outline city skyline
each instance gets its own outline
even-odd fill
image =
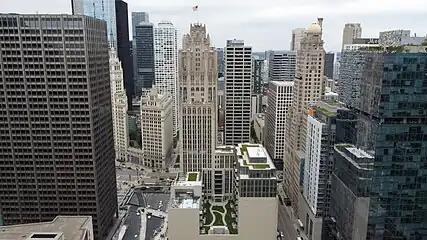
[[[292,29],[297,28],[306,28],[314,17],[323,17],[325,21],[324,41],[326,51],[337,51],[341,50],[342,33],[345,23],[361,23],[363,30],[362,37],[377,37],[380,31],[399,29],[407,29],[421,37],[426,34],[422,23],[427,21],[427,16],[423,13],[427,11],[427,2],[418,0],[414,1],[409,4],[393,0],[385,5],[382,1],[370,2],[363,0],[351,2],[338,2],[334,0],[318,3],[311,1],[300,3],[296,3],[291,7],[285,8],[286,2],[282,3],[272,0],[242,5],[236,2],[220,0],[214,3],[202,4],[196,1],[183,1],[178,4],[169,0],[159,3],[139,2],[135,0],[127,0],[129,12],[136,12],[141,11],[150,13],[150,20],[154,23],[164,20],[172,21],[178,30],[178,46],[182,45],[180,37],[184,34],[190,23],[197,22],[197,14],[201,23],[206,24],[212,36],[212,42],[215,47],[222,47],[227,39],[238,37],[245,40],[246,44],[253,47],[253,51],[262,51],[271,49],[282,50],[288,50],[291,41]],[[23,0],[19,0],[0,5],[0,12],[38,13],[71,13],[71,0],[58,0],[54,6],[48,0],[40,0],[36,2],[23,2]],[[191,8],[196,5],[200,5],[198,14],[194,13]],[[218,19],[218,12],[223,15]],[[133,31],[129,28],[130,37]],[[223,28],[224,24],[227,24],[227,28]]]

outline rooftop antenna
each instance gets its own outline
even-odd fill
[[[93,17],[96,18],[96,13],[95,6],[95,2],[93,2]]]

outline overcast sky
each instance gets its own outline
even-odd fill
[[[395,0],[270,0],[145,0],[127,0],[129,11],[144,11],[150,13],[150,20],[155,23],[161,20],[171,20],[178,29],[180,35],[187,32],[189,28],[189,24],[197,21],[197,13],[192,11],[192,6],[199,5],[199,21],[206,24],[214,45],[218,47],[224,47],[226,39],[243,39],[248,45],[252,45],[255,51],[262,51],[270,49],[283,50],[289,50],[292,29],[301,27],[306,28],[319,17],[324,17],[324,35],[325,47],[327,51],[337,51],[341,48],[342,32],[345,23],[352,22],[361,22],[363,30],[362,37],[377,37],[379,31],[397,29],[408,29],[420,36],[427,35],[427,0],[413,0],[409,1]],[[0,12],[33,13],[71,13],[71,0],[0,0]]]

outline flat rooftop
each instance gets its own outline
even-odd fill
[[[272,83],[277,86],[294,86],[294,82],[292,81],[270,81],[270,83]]]
[[[263,147],[248,147],[247,149],[247,153],[249,158],[267,158],[267,154],[265,152]]]
[[[251,170],[266,170],[275,169],[274,163],[270,158],[265,148],[260,144],[238,144],[237,150],[238,160],[241,166],[247,166]],[[243,177],[245,176],[240,176]]]
[[[368,158],[373,159],[374,157],[362,150],[357,148],[351,147],[345,149],[349,150],[348,151],[356,157],[359,158]]]
[[[83,235],[86,231],[85,227],[89,224],[90,227],[92,224],[92,218],[89,216],[59,216],[50,222],[45,222],[29,224],[23,224],[0,227],[0,240],[24,240],[28,239],[32,236],[33,239],[41,239],[32,234],[48,234],[52,236],[48,238],[43,238],[46,240],[51,239],[55,239],[54,234],[57,237],[63,235],[65,240],[82,240]]]

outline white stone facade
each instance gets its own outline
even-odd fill
[[[180,118],[179,125],[179,140],[180,167],[183,172],[203,172],[204,183],[213,168],[213,155],[215,151],[217,140],[217,79],[218,67],[216,47],[211,46],[211,42],[205,26],[201,24],[192,24],[190,27],[190,33],[184,35],[183,40],[183,48],[179,52],[179,114]]]
[[[154,48],[155,70],[155,86],[158,91],[163,94],[169,94],[173,100],[173,131],[175,137],[178,130],[178,101],[177,91],[178,71],[178,61],[177,38],[177,30],[171,22],[163,21],[153,28],[154,34]]]
[[[173,146],[173,118],[172,114],[173,110],[173,100],[168,94],[159,94],[155,88],[153,88],[145,99],[144,98],[141,104],[141,121],[142,141],[143,155],[144,153],[143,165],[150,168],[159,169],[164,169],[168,167],[171,153]]]
[[[116,160],[126,160],[127,151],[129,144],[128,119],[127,114],[128,106],[126,93],[124,88],[123,71],[121,65],[121,63],[118,58],[115,50],[114,49],[110,51],[110,75],[111,97],[112,114],[114,137],[114,141],[116,156]]]

